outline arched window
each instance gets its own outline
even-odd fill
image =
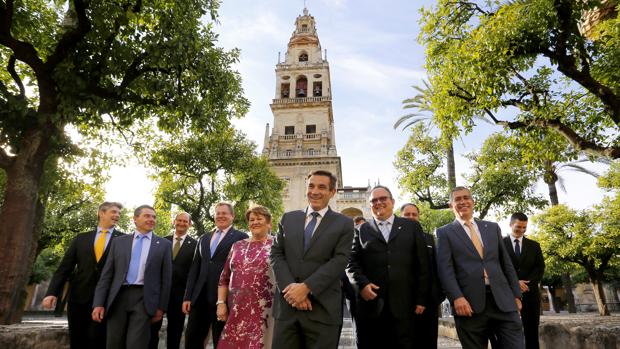
[[[307,78],[304,76],[299,76],[296,82],[296,90],[295,88],[296,93],[296,97],[307,97]]]
[[[308,60],[308,54],[304,52],[300,54],[299,58],[299,62],[307,62]]]
[[[318,97],[322,96],[322,82],[320,81],[315,81],[313,84],[313,95],[314,97]]]

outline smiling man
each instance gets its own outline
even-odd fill
[[[107,319],[107,349],[147,349],[150,337],[150,323],[161,320],[168,306],[172,274],[171,244],[168,240],[158,237],[153,233],[156,223],[156,212],[150,205],[140,205],[134,212],[135,233],[114,239],[111,245],[109,255],[96,288],[93,305],[92,320],[99,322]]]
[[[414,347],[414,315],[424,313],[430,286],[430,268],[426,245],[420,224],[416,221],[394,216],[394,200],[389,189],[384,186],[376,186],[371,191],[369,201],[373,219],[363,224],[355,233],[352,252],[347,271],[351,284],[359,290],[356,321],[358,349],[368,349],[385,347],[405,349]]]
[[[227,257],[234,242],[248,238],[247,234],[233,228],[234,212],[233,206],[226,202],[221,202],[215,205],[215,229],[204,235],[199,239],[187,280],[183,304],[183,312],[189,315],[185,338],[185,349],[203,349],[208,333],[211,328],[214,347],[216,347],[224,325],[224,321],[218,321],[216,315],[218,299],[217,295],[219,280]]]
[[[336,192],[337,178],[329,171],[317,170],[307,176],[307,197],[309,205],[305,210],[292,211],[284,214],[280,222],[278,234],[271,251],[271,263],[276,277],[277,289],[274,298],[274,316],[275,320],[273,349],[305,348],[310,349],[334,349],[338,347],[339,331],[342,320],[342,302],[340,278],[349,258],[353,233],[353,220],[330,209],[329,202]]]
[[[43,307],[48,309],[54,307],[64,287],[65,282],[71,280],[69,285],[68,304],[67,312],[70,338],[70,345],[71,349],[92,348],[105,348],[106,337],[105,324],[92,321],[91,315],[94,292],[109,251],[110,241],[124,234],[115,227],[120,217],[122,205],[116,202],[104,202],[98,208],[98,225],[96,229],[90,232],[80,234],[72,241],[52,279],[48,288],[46,296],[42,302]]]
[[[518,312],[521,308],[521,292],[516,273],[504,244],[499,227],[496,223],[473,219],[474,201],[469,189],[465,187],[455,187],[450,193],[449,204],[455,216],[455,221],[437,229],[437,265],[439,277],[443,288],[453,307],[457,333],[463,349],[487,348],[489,335],[498,339],[501,348],[524,349],[524,341],[521,322]]]

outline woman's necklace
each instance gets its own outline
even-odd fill
[[[248,255],[250,246],[252,243],[252,241],[250,237],[246,246],[243,257],[244,263],[244,265],[253,264],[256,260],[261,254],[262,250],[265,249],[266,243],[268,241],[268,237],[263,240],[254,240],[257,242],[261,242],[262,246],[261,247],[257,249],[256,254],[253,259],[249,260]]]

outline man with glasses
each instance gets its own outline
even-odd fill
[[[394,200],[389,189],[384,186],[376,186],[371,190],[370,203],[373,219],[362,225],[355,233],[352,254],[346,271],[351,282],[359,291],[357,307],[357,336],[358,348],[414,348],[414,314],[424,313],[430,286],[427,250],[421,226],[418,222],[403,218],[394,215]]]

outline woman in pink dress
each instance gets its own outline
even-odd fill
[[[275,285],[274,274],[269,262],[269,254],[273,239],[270,234],[271,226],[271,215],[265,207],[257,206],[246,211],[246,217],[251,234],[250,238],[234,243],[229,254],[219,282],[217,307],[217,319],[226,323],[216,349],[271,349],[273,326],[272,308]]]

